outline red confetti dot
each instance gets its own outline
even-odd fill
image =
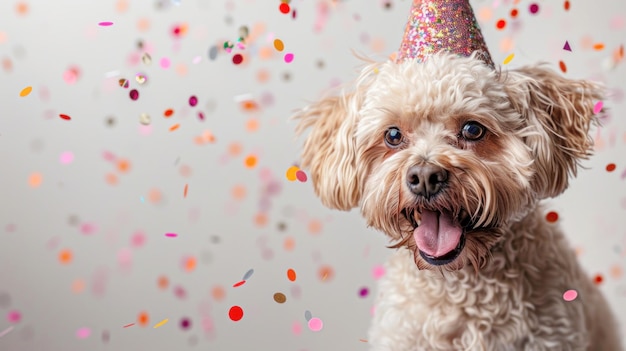
[[[514,18],[517,17],[518,13],[518,10],[516,9],[512,9],[510,13],[510,16]]]
[[[594,283],[599,285],[600,284],[603,282],[603,276],[600,274],[596,274],[593,279]]]
[[[286,3],[281,3],[279,7],[280,12],[284,14],[288,14],[290,11],[290,6]]]
[[[296,178],[301,182],[305,182],[307,181],[307,177],[306,173],[301,170],[298,170],[296,173]]]
[[[500,29],[504,29],[506,25],[506,21],[503,19],[501,19],[496,22],[496,28],[502,30]]]
[[[243,281],[240,281],[234,284],[233,287],[238,287],[246,283],[246,280],[241,280]]]
[[[612,172],[616,169],[616,165],[613,163],[611,163],[606,166],[606,171],[608,172]]]
[[[570,8],[570,2],[566,0],[564,3],[564,8],[567,12]]]
[[[232,306],[229,311],[229,316],[232,321],[238,321],[242,319],[244,312],[243,314],[243,309],[239,306],[235,306]]]
[[[232,59],[232,62],[237,65],[243,62],[243,56],[240,54],[235,54]]]
[[[546,219],[549,223],[553,223],[557,221],[559,217],[557,213],[553,211],[551,211],[546,214]]]
[[[173,115],[174,111],[173,109],[168,109],[164,112],[164,116],[167,117],[169,117]]]
[[[567,68],[564,62],[563,61],[559,61],[559,66],[562,72],[565,73],[567,72]]]
[[[71,117],[67,115],[63,114],[60,114],[59,117],[66,120],[71,120]]]

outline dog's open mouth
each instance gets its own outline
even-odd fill
[[[465,215],[459,217],[462,219],[455,218],[451,212],[444,210],[435,210],[423,209],[419,211],[420,217],[419,224],[415,217],[416,209],[405,209],[401,212],[414,228],[413,235],[421,257],[430,264],[435,265],[444,265],[452,262],[459,256],[465,245],[465,229],[469,224],[469,216]]]

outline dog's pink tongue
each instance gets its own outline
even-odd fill
[[[414,231],[414,238],[419,250],[430,256],[437,257],[443,256],[456,248],[459,243],[462,233],[462,229],[459,225],[453,224],[453,219],[451,213],[441,212],[436,212],[423,210],[421,214],[421,223]]]

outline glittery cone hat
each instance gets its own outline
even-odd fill
[[[468,0],[413,0],[409,17],[396,61],[401,62],[408,59],[415,59],[419,62],[423,62],[431,55],[443,51],[454,53],[463,56],[470,56],[473,52],[478,51],[477,57],[481,59],[489,66],[493,68],[494,66],[480,29]]]

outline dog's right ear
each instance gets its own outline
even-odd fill
[[[301,156],[302,167],[309,170],[315,192],[325,206],[335,209],[347,211],[357,206],[360,200],[362,182],[358,173],[356,149],[355,132],[358,120],[358,112],[362,102],[358,91],[341,96],[327,97],[299,111],[294,118],[300,120],[295,132],[299,135],[306,129],[310,129],[310,132],[306,138]]]

